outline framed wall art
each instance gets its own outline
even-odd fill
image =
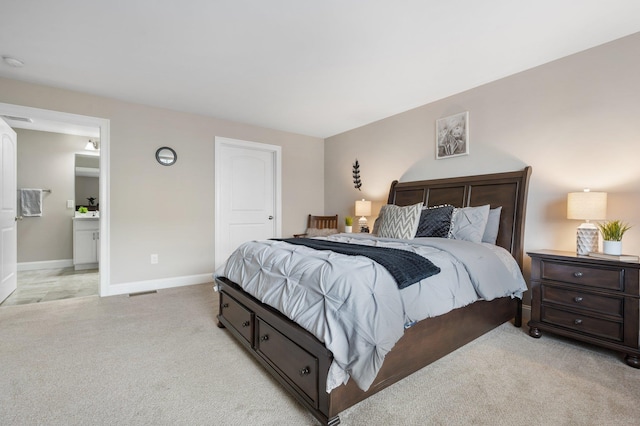
[[[441,159],[454,157],[469,154],[469,121],[468,112],[464,112],[436,120],[436,159]]]

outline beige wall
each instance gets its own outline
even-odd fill
[[[74,175],[75,153],[83,150],[88,138],[54,133],[20,129],[16,129],[18,142],[17,149],[17,188],[31,188],[50,189],[51,193],[43,193],[43,217],[26,217],[18,223],[18,263],[72,259],[72,219],[75,209],[66,207],[66,201],[74,199]]]
[[[412,180],[513,170],[529,165],[533,166],[525,235],[525,250],[546,248],[573,251],[575,247],[575,229],[581,222],[566,219],[566,193],[587,188],[609,192],[608,218],[625,220],[634,226],[623,238],[623,252],[640,254],[640,56],[640,33],[616,41],[500,80],[327,139],[325,143],[325,211],[342,215],[354,214],[354,201],[362,197],[376,201],[374,212],[385,202],[390,182],[395,179]],[[470,111],[470,155],[435,161],[435,120],[463,111]],[[351,164],[357,156],[361,165],[362,193],[351,184]]]
[[[112,99],[0,78],[0,102],[110,119],[111,142],[110,175],[111,191],[111,285],[211,273],[214,265],[214,141],[216,136],[220,136],[282,146],[282,174],[283,236],[304,231],[308,212],[324,212],[324,152],[322,139],[283,132],[191,114],[118,101]],[[173,167],[160,166],[153,155],[159,146],[171,146],[177,151],[178,160]],[[159,254],[159,265],[150,265],[150,253]]]
[[[640,254],[640,154],[640,86],[636,78],[640,73],[640,33],[406,112],[324,140],[205,117],[134,104],[96,96],[0,78],[0,102],[106,118],[111,122],[111,284],[211,273],[213,266],[213,187],[214,136],[221,136],[283,146],[283,236],[304,230],[306,215],[311,212],[338,213],[341,217],[354,214],[354,200],[364,197],[375,201],[374,213],[386,199],[389,184],[393,179],[410,180],[519,169],[526,165],[533,166],[525,240],[525,249],[552,248],[574,251],[576,221],[566,220],[566,193],[588,187],[609,192],[609,218],[618,218],[634,224],[624,240],[624,252]],[[435,120],[462,111],[470,111],[470,156],[435,161]],[[172,146],[178,153],[178,161],[174,167],[161,167],[155,163],[154,150],[163,145]],[[355,190],[351,182],[351,165],[356,156],[361,164],[362,192]],[[149,265],[150,253],[159,253],[159,265]]]

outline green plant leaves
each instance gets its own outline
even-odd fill
[[[619,220],[615,220],[597,224],[602,236],[605,241],[621,241],[624,234],[631,226]]]

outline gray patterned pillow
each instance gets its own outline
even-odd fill
[[[379,237],[402,239],[413,239],[416,233],[422,208],[422,202],[414,205],[402,207],[394,205],[386,205],[382,207],[380,216],[382,217],[379,229]]]
[[[450,238],[461,240],[465,240],[480,243],[482,239],[487,223],[490,208],[489,204],[484,206],[459,208],[454,209],[452,224],[451,234]]]

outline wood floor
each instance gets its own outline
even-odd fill
[[[18,271],[18,277],[17,290],[6,299],[0,306],[7,306],[29,304],[78,297],[99,295],[99,273],[97,269],[81,271],[75,271],[72,266],[68,268],[26,271]]]

